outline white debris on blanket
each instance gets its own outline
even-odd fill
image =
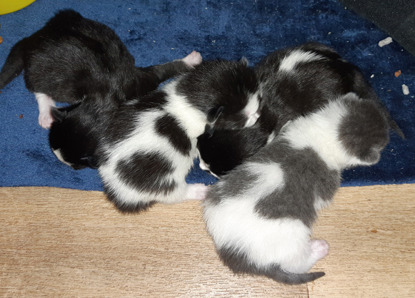
[[[380,41],[379,40],[378,46],[381,47],[385,46],[393,42],[393,39],[390,37],[388,37],[384,39]]]
[[[374,78],[375,75],[373,73],[370,77],[370,78]]]
[[[408,95],[410,93],[409,90],[408,86],[404,84],[402,84],[402,90],[404,95]]]

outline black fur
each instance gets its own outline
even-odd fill
[[[187,71],[188,67],[180,61],[175,61],[169,64],[146,67],[135,67],[135,60],[128,50],[113,30],[101,23],[84,18],[78,13],[72,10],[63,10],[58,13],[41,29],[32,35],[18,42],[12,49],[7,59],[0,75],[0,89],[4,88],[10,81],[24,70],[24,76],[27,88],[33,92],[41,92],[49,95],[56,101],[74,103],[83,100],[106,101],[103,99],[119,103],[136,96],[144,94],[155,89],[163,81],[182,72]]]
[[[128,159],[119,161],[116,171],[122,180],[127,184],[134,188],[141,189],[147,192],[154,192],[154,190],[167,195],[176,187],[176,183],[173,181],[166,181],[163,177],[173,172],[171,163],[162,156],[154,152],[145,154],[136,153]]]
[[[256,73],[262,88],[262,103],[261,116],[255,126],[238,131],[222,130],[216,130],[213,136],[202,136],[198,145],[201,156],[205,163],[209,165],[212,172],[219,176],[224,175],[247,158],[255,153],[266,144],[266,140],[271,133],[277,134],[287,122],[300,116],[304,116],[317,110],[331,100],[352,91],[362,98],[376,102],[381,107],[380,101],[357,67],[341,58],[333,49],[318,43],[308,43],[303,45],[273,52],[256,65]],[[319,54],[323,59],[298,64],[293,71],[286,73],[278,72],[281,62],[295,50],[299,50]],[[393,127],[401,137],[404,137],[398,126],[391,119],[387,111],[383,108],[385,114]]]
[[[0,73],[0,90],[24,70],[24,77],[27,88],[33,92],[44,93],[56,101],[78,105],[70,108],[56,109],[51,113],[55,121],[52,125],[49,138],[51,147],[53,151],[59,150],[62,160],[77,169],[87,166],[96,167],[94,153],[97,143],[95,126],[102,114],[119,107],[119,105],[131,99],[136,98],[156,89],[161,82],[190,69],[183,61],[175,61],[165,64],[146,67],[136,67],[134,59],[125,46],[113,30],[101,23],[84,18],[78,13],[72,10],[64,10],[59,12],[42,28],[32,35],[18,42],[12,49]]]
[[[249,116],[245,109],[248,102],[257,102],[257,85],[254,71],[241,62],[223,61],[209,61],[203,63],[157,90],[123,104],[117,109],[102,115],[107,117],[100,129],[97,155],[100,174],[109,198],[120,210],[142,210],[147,203],[155,201],[168,203],[191,198],[195,185],[187,185],[185,181],[186,176],[193,165],[193,160],[197,157],[196,140],[203,133],[206,126],[214,128],[218,126],[226,129],[242,127],[248,122]],[[205,196],[206,186],[197,185]],[[247,78],[246,86],[238,78]]]
[[[192,104],[198,109],[209,116],[211,122],[215,122],[215,129],[237,129],[243,127],[246,121],[246,116],[240,113],[240,112],[247,103],[248,95],[258,92],[258,83],[256,75],[253,69],[249,68],[244,62],[220,61],[213,61],[209,63],[203,63],[193,70],[194,75],[186,77],[186,80],[181,80],[177,87],[179,93],[187,96]]]
[[[156,123],[156,131],[161,135],[166,136],[170,142],[173,147],[178,151],[180,151],[184,155],[189,155],[191,147],[191,142],[185,131],[181,128],[179,124],[175,118],[169,115],[164,116],[159,118]]]

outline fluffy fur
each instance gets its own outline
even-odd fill
[[[188,68],[187,64],[179,61],[164,65],[145,68],[136,68],[134,59],[122,42],[112,29],[100,23],[84,18],[78,13],[72,10],[65,10],[58,13],[46,23],[44,27],[32,35],[18,42],[12,49],[0,73],[0,89],[3,89],[6,85],[23,71],[26,87],[35,94],[39,107],[39,124],[45,128],[50,128],[53,118],[51,111],[56,102],[77,103],[83,101],[93,101],[102,108],[108,108],[116,106],[127,99],[141,95],[155,89],[160,82]]]
[[[104,105],[99,101],[84,101],[68,107],[57,109],[52,109],[52,115],[55,120],[52,124],[49,135],[49,142],[52,150],[59,160],[75,169],[81,169],[85,167],[98,168],[98,160],[95,156],[98,144],[99,137],[102,133],[101,128],[107,125],[104,123],[107,119],[106,114],[115,109],[123,102],[132,99],[136,99],[156,89],[162,81],[190,70],[196,65],[200,64],[202,60],[200,53],[194,51],[182,59],[160,65],[149,67],[146,71],[136,68],[137,77],[131,78],[132,83],[136,84],[138,90],[133,94],[128,94],[122,102],[113,97],[115,104],[109,105]]]
[[[201,63],[201,55],[197,52],[193,52],[184,58],[169,63],[142,68],[136,67],[134,59],[114,31],[101,23],[84,18],[77,11],[65,10],[58,13],[42,28],[32,35],[18,42],[12,49],[0,74],[0,89],[5,87],[10,81],[24,70],[24,77],[27,88],[35,94],[39,108],[39,124],[45,128],[51,127],[49,138],[51,149],[60,160],[76,169],[87,167],[97,167],[94,155],[97,144],[95,125],[97,121],[105,121],[99,116],[110,109],[115,109],[124,102],[132,98],[136,98],[156,89],[161,82],[193,68],[193,66]],[[73,104],[68,107],[55,109],[55,101]]]
[[[306,273],[316,262],[328,253],[328,244],[323,240],[310,240],[312,225],[316,218],[318,210],[329,204],[340,184],[341,171],[346,168],[361,165],[372,165],[379,161],[381,151],[389,141],[389,121],[376,103],[359,98],[353,93],[349,93],[320,107],[317,111],[288,122],[275,139],[227,175],[211,188],[204,203],[204,215],[208,232],[211,234],[220,257],[234,272],[262,275],[283,283],[294,284],[308,282],[323,276],[324,272]]]
[[[105,192],[110,200],[122,211],[133,211],[145,209],[155,202],[173,203],[186,199],[203,199],[208,187],[200,184],[186,185],[185,178],[192,166],[194,158],[198,155],[196,145],[197,138],[206,130],[214,127],[234,129],[250,125],[256,122],[259,105],[257,80],[254,71],[243,62],[219,61],[204,62],[190,72],[167,84],[160,90],[151,93],[135,101],[130,101],[111,113],[106,114],[108,127],[101,129],[103,133],[99,145],[99,172],[104,184]]]
[[[213,136],[206,134],[199,138],[198,146],[202,159],[201,163],[202,167],[218,176],[224,175],[247,158],[255,153],[272,139],[287,122],[301,116],[305,116],[316,111],[335,98],[350,92],[356,93],[359,97],[381,104],[374,91],[366,81],[358,68],[341,58],[333,49],[318,43],[308,43],[295,47],[275,51],[263,59],[255,68],[261,88],[262,99],[261,116],[256,125],[249,128],[235,131],[223,130],[215,130]],[[394,122],[390,120],[392,126],[403,137],[402,133]],[[382,108],[389,120],[387,109]]]

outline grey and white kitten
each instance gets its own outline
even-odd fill
[[[362,165],[371,165],[378,162],[382,150],[389,141],[389,122],[384,113],[375,102],[362,99],[353,93],[349,93],[335,100],[329,102],[315,112],[288,122],[275,139],[220,180],[216,185],[212,186],[204,203],[204,213],[207,229],[214,241],[218,253],[223,262],[235,272],[262,275],[283,283],[296,284],[308,282],[323,276],[324,272],[307,273],[317,261],[327,255],[329,247],[326,241],[310,239],[313,224],[320,209],[329,204],[340,184],[342,169]]]

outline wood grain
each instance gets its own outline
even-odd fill
[[[140,214],[121,214],[107,201],[102,193],[53,188],[0,188],[0,296],[62,296],[199,297],[322,297],[344,297],[348,296],[367,297],[410,297],[415,290],[414,220],[415,208],[415,185],[391,185],[374,187],[342,188],[336,196],[334,205],[323,211],[315,228],[315,236],[327,239],[331,246],[330,255],[315,265],[314,270],[325,270],[326,276],[312,283],[298,286],[285,286],[264,278],[248,276],[235,276],[219,261],[202,220],[200,202],[189,202],[173,205],[156,205],[147,212]]]

